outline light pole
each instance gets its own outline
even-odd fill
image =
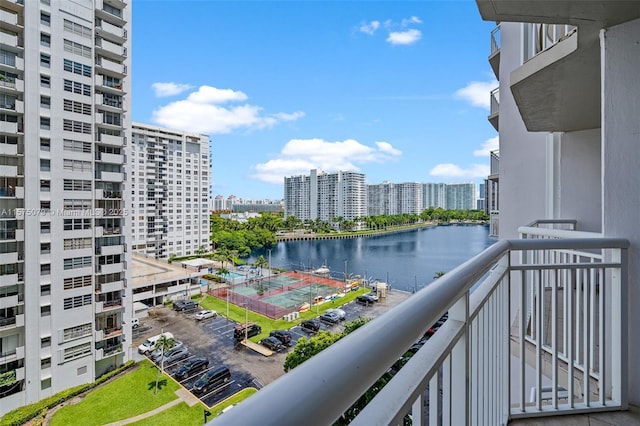
[[[345,263],[344,270],[344,277],[345,285],[347,282],[347,271],[348,259],[344,259],[344,265]]]
[[[270,284],[271,266],[271,249],[268,249],[268,278],[269,290],[270,288]]]

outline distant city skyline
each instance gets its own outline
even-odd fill
[[[282,199],[284,178],[316,169],[331,172],[348,170],[367,174],[367,185],[385,182],[481,182],[489,173],[489,151],[497,148],[497,133],[488,122],[490,91],[498,85],[487,61],[493,23],[481,21],[474,1],[376,2],[273,2],[165,1],[148,0],[133,2],[132,45],[132,120],[182,131],[206,134],[211,138],[212,194],[233,194],[246,198]],[[167,51],[171,53],[172,66],[167,66]],[[200,29],[207,28],[205,38]]]

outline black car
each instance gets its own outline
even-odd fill
[[[291,346],[293,342],[293,334],[290,332],[286,330],[273,330],[270,332],[270,336],[276,337],[282,344],[287,346]]]
[[[238,324],[234,329],[234,338],[237,340],[243,340],[243,339],[255,336],[261,333],[261,326],[253,323],[246,323],[244,324]]]
[[[198,307],[198,303],[192,300],[178,300],[174,302],[173,303],[173,309],[177,311],[185,311],[194,309]]]
[[[207,392],[210,390],[218,387],[225,383],[229,382],[231,374],[229,368],[225,366],[221,366],[207,372],[197,380],[194,384],[193,388],[193,392],[197,394],[202,394]]]
[[[362,295],[357,297],[355,302],[361,304],[366,305],[370,305],[374,304],[377,300],[372,297],[370,292],[369,294]]]
[[[196,372],[203,370],[207,368],[209,364],[208,358],[203,357],[199,358],[195,358],[187,361],[179,367],[174,376],[179,379],[185,378],[191,375]]]
[[[278,352],[282,351],[285,348],[281,341],[275,337],[271,336],[264,338],[260,340],[260,344],[261,344],[269,349],[273,351]]]
[[[316,332],[320,330],[321,326],[320,322],[318,320],[312,319],[310,320],[306,320],[302,321],[301,326],[303,330],[307,331]]]

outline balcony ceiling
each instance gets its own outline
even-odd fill
[[[577,38],[579,34],[574,34],[534,57],[512,72],[510,80],[511,90],[526,127],[530,131],[576,131],[600,127],[600,51],[597,43],[579,48]]]
[[[543,0],[539,1],[525,0],[475,0],[483,20],[501,22],[523,22],[569,24],[579,26],[586,23],[597,24],[600,28],[607,27],[632,20],[640,17],[640,2],[635,1],[603,0],[596,1],[592,0]]]

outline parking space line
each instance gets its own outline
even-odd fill
[[[220,392],[221,391],[228,387],[232,384],[236,382],[235,380],[232,380],[228,382],[217,388],[205,395],[200,398],[203,399],[210,397],[208,396],[210,396]],[[191,389],[190,391],[193,393]]]

